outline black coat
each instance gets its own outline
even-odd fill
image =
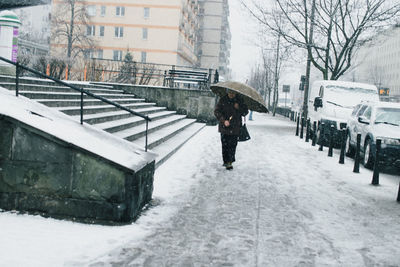
[[[218,129],[220,133],[230,135],[239,135],[240,127],[242,123],[242,116],[246,116],[248,113],[248,109],[239,95],[236,95],[232,100],[226,95],[221,97],[214,110],[214,114],[219,122],[219,126]],[[225,128],[224,123],[225,119],[226,120],[230,121],[230,126]],[[234,106],[235,102],[239,104],[239,109],[235,109]]]

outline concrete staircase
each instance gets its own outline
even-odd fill
[[[204,123],[197,123],[195,119],[189,119],[184,115],[177,114],[176,111],[170,111],[163,107],[159,107],[154,103],[145,102],[145,99],[138,98],[131,94],[127,94],[120,90],[116,90],[111,86],[101,85],[95,85],[88,83],[71,82],[71,84],[89,91],[119,104],[132,110],[149,116],[152,120],[148,126],[148,148],[159,155],[156,159],[156,167],[158,167],[192,137],[202,129],[205,125]],[[145,120],[101,101],[84,95],[84,110],[83,121],[129,141],[141,147],[145,147]],[[19,83],[19,94],[29,98],[71,116],[75,120],[80,121],[80,93],[68,87],[58,85],[51,81],[42,79],[24,78],[20,78]],[[15,90],[15,78],[13,77],[0,75],[0,86],[11,90]]]

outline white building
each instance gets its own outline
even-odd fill
[[[199,19],[198,51],[197,52],[199,60],[199,67],[206,68],[217,69],[221,77],[229,78],[230,72],[228,69],[231,45],[231,34],[228,20],[229,12],[229,7],[228,0],[198,0],[200,6]]]
[[[347,76],[352,80],[373,84],[380,88],[389,88],[389,95],[400,97],[400,26],[396,26],[380,34],[372,41],[362,47],[358,52],[353,63],[354,68]]]

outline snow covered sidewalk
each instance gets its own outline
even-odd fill
[[[157,170],[155,178],[154,205],[141,216],[135,224],[119,227],[86,225],[32,216],[0,213],[0,265],[9,266],[200,266],[400,266],[400,204],[395,201],[400,177],[381,173],[381,186],[371,186],[372,172],[361,167],[360,174],[352,173],[353,160],[346,158],[346,165],[338,164],[338,152],[331,158],[327,157],[327,150],[322,152],[294,136],[296,125],[285,118],[253,113],[255,121],[249,121],[248,126],[252,139],[238,145],[237,160],[231,172],[222,167],[220,143],[216,127],[207,127],[190,141],[176,154]]]

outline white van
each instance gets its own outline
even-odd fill
[[[322,140],[323,138],[325,144],[328,145],[331,125],[334,127],[334,141],[336,148],[340,143],[339,129],[346,129],[346,123],[354,107],[362,101],[379,101],[379,96],[377,87],[369,84],[340,81],[328,80],[320,80],[313,83],[309,93],[308,112],[308,117],[311,123],[317,122],[318,128],[317,133],[318,139]],[[321,136],[322,123],[324,123],[324,134]]]

